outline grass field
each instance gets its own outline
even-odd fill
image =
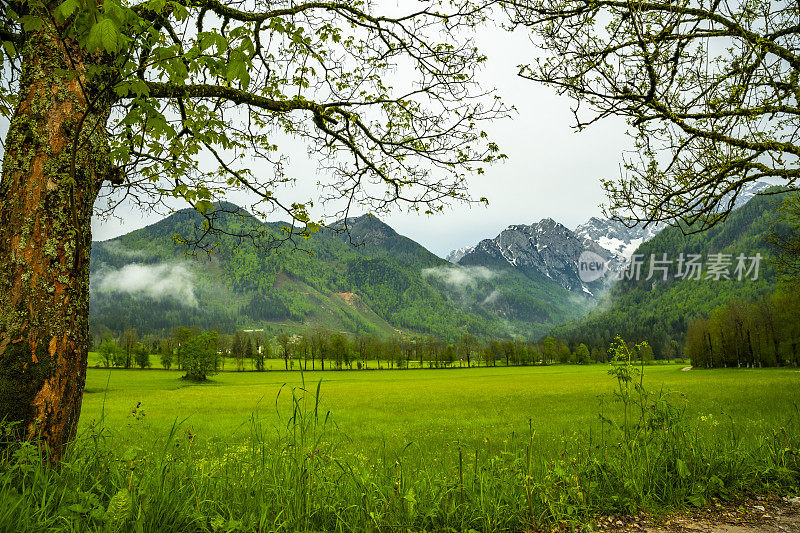
[[[634,366],[617,366],[620,382],[607,365],[323,372],[223,372],[204,385],[183,382],[179,371],[89,369],[78,438],[59,471],[43,467],[36,447],[22,445],[0,473],[0,531],[481,531],[529,531],[541,527],[591,525],[599,516],[645,510],[657,513],[753,491],[795,494],[800,490],[800,372],[794,369],[682,371],[679,365],[649,366],[641,382]]]
[[[138,403],[146,415],[135,430],[146,438],[167,431],[177,418],[202,439],[229,439],[248,435],[250,417],[254,414],[270,423],[277,423],[276,398],[283,387],[282,409],[287,410],[290,396],[288,388],[301,386],[301,378],[310,390],[321,380],[321,410],[332,412],[332,419],[355,448],[371,449],[384,443],[394,450],[410,443],[430,450],[460,444],[468,449],[483,446],[487,439],[498,444],[515,434],[528,436],[529,421],[543,447],[549,448],[561,442],[563,436],[581,433],[598,426],[602,400],[606,403],[604,410],[619,409],[611,400],[616,382],[609,377],[605,365],[533,367],[382,371],[303,372],[226,372],[215,375],[210,383],[198,385],[183,382],[179,371],[89,369],[83,406],[82,425],[105,416],[105,426],[112,428],[128,427],[133,419],[131,411]],[[792,402],[800,403],[800,373],[794,369],[683,371],[676,365],[645,367],[645,384],[652,389],[663,388],[675,392],[674,404],[687,410],[687,420],[709,433],[730,431],[732,418],[743,435],[756,435],[786,422],[796,412]]]

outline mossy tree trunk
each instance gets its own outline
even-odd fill
[[[0,419],[14,423],[18,438],[37,441],[49,448],[51,461],[60,460],[65,444],[75,436],[85,379],[89,337],[88,319],[91,218],[94,203],[108,168],[106,126],[110,105],[99,92],[86,84],[85,68],[89,61],[99,60],[71,43],[61,41],[51,26],[27,40],[22,51],[22,73],[18,103],[7,134],[0,186]]]

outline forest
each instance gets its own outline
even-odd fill
[[[230,203],[217,206],[236,213],[222,213],[216,223],[232,234],[246,232],[259,236],[255,244],[225,235],[218,236],[210,253],[182,246],[179,241],[196,239],[203,219],[195,210],[181,210],[155,224],[108,241],[94,243],[91,256],[92,266],[90,325],[94,337],[119,336],[129,326],[144,334],[167,336],[173,327],[194,326],[232,334],[238,329],[266,328],[277,334],[281,329],[296,333],[303,329],[317,327],[359,335],[429,335],[451,343],[466,333],[481,338],[516,336],[532,338],[545,333],[551,326],[581,313],[587,304],[551,280],[536,283],[507,266],[480,276],[473,268],[455,267],[370,215],[347,220],[348,231],[336,225],[319,231],[310,239],[297,244],[273,245],[280,236],[282,223],[264,223]],[[137,269],[143,278],[134,291],[129,285],[131,269]],[[177,280],[184,288],[180,295],[168,290]],[[151,288],[159,283],[167,287],[155,295]]]
[[[580,343],[572,348],[563,341],[548,337],[535,341],[517,339],[480,339],[467,334],[449,343],[432,336],[418,337],[383,337],[375,335],[350,335],[319,328],[304,330],[299,334],[280,333],[272,335],[265,331],[239,330],[232,334],[192,327],[177,327],[164,337],[149,334],[140,337],[134,328],[127,328],[120,337],[108,335],[94,347],[96,357],[92,362],[96,367],[126,369],[159,367],[165,369],[185,370],[189,376],[200,351],[194,343],[202,337],[201,345],[208,349],[202,355],[205,361],[203,378],[219,371],[263,371],[279,369],[293,371],[355,370],[517,366],[568,363],[584,364],[609,361],[607,351]],[[630,346],[638,361],[653,362],[653,351],[644,343],[643,347]],[[269,364],[269,360],[278,361],[277,365]]]
[[[751,302],[736,299],[716,308],[706,317],[700,318],[690,323],[686,334],[684,353],[691,359],[694,366],[700,368],[794,366],[800,365],[800,320],[800,297],[796,286],[785,285],[774,293]]]
[[[694,254],[707,258],[712,254],[723,253],[735,258],[741,254],[750,257],[761,255],[758,277],[718,279],[708,275],[707,269],[702,270],[698,279],[680,279],[672,272],[664,279],[658,276],[648,280],[646,275],[617,282],[595,308],[585,317],[556,327],[549,333],[571,345],[582,342],[593,348],[604,349],[618,335],[636,341],[647,341],[658,360],[682,357],[686,332],[694,321],[708,316],[716,309],[733,301],[752,302],[768,297],[778,291],[783,276],[774,268],[778,254],[772,238],[793,231],[781,215],[780,207],[787,195],[756,196],[734,212],[723,222],[705,232],[690,234],[691,228],[668,227],[635,251],[648,260],[665,256],[673,259]]]

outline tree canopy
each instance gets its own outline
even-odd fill
[[[464,177],[502,156],[479,126],[481,121],[505,115],[505,107],[475,85],[473,75],[484,59],[468,38],[468,30],[483,20],[488,2],[427,2],[421,7],[396,9],[396,14],[381,14],[366,2],[162,0],[136,2],[68,0],[56,4],[34,1],[8,2],[0,20],[4,60],[0,76],[0,111],[8,118],[14,113],[27,45],[49,33],[68,48],[81,49],[70,53],[76,79],[93,107],[111,106],[106,125],[76,114],[75,143],[81,130],[106,128],[112,167],[98,210],[106,213],[121,201],[130,200],[149,208],[164,206],[168,198],[184,199],[213,221],[212,201],[236,189],[250,192],[256,213],[288,215],[301,234],[316,228],[308,213],[312,202],[292,202],[275,195],[276,188],[295,177],[286,175],[282,143],[306,142],[310,156],[319,158],[326,188],[322,200],[345,199],[334,208],[337,216],[346,215],[355,203],[377,212],[398,204],[427,211],[440,210],[445,200],[468,200]]]
[[[749,182],[775,177],[795,189],[800,177],[800,24],[800,5],[796,2],[745,0],[734,2],[718,0],[638,1],[614,0],[513,0],[505,3],[516,25],[530,27],[534,41],[547,51],[539,60],[520,66],[520,75],[552,86],[577,100],[575,119],[578,130],[613,116],[625,119],[635,147],[625,158],[620,178],[604,180],[610,214],[636,222],[684,222],[698,232],[721,220],[731,210],[741,188]]]

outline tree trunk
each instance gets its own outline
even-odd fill
[[[95,100],[84,75],[85,51],[60,41],[51,27],[30,38],[22,51],[22,73],[18,103],[7,134],[0,184],[0,419],[17,423],[14,430],[19,438],[36,440],[49,449],[51,462],[59,461],[66,443],[74,438],[80,413],[88,355],[89,270],[92,208],[108,167],[108,146],[105,128],[111,106]]]

